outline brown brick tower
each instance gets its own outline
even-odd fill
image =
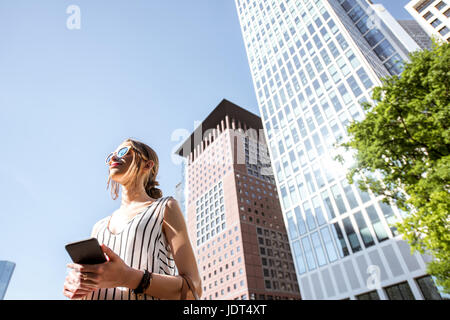
[[[300,299],[300,295],[290,248],[265,141],[261,119],[257,116],[224,99],[195,130],[176,152],[180,156],[187,158],[186,180],[187,194],[187,222],[190,239],[193,244],[202,278],[203,292],[203,299]]]

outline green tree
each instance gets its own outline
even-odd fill
[[[392,202],[401,210],[407,212],[403,221],[396,224],[399,231],[414,250],[432,255],[435,259],[429,264],[427,272],[436,277],[437,282],[446,293],[450,293],[450,152],[450,96],[450,43],[441,44],[434,43],[432,49],[413,53],[410,57],[412,61],[405,63],[402,75],[389,77],[382,80],[382,86],[374,89],[372,98],[374,103],[363,103],[367,116],[360,122],[352,122],[348,128],[349,140],[341,145],[348,151],[353,149],[355,163],[350,169],[347,176],[350,183],[356,183],[363,191],[369,189],[377,195],[383,195],[386,203]]]

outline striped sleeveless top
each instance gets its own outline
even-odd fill
[[[146,269],[151,272],[169,275],[175,275],[175,265],[171,249],[162,230],[162,226],[165,207],[169,199],[174,197],[169,196],[160,198],[151,203],[145,210],[132,218],[121,232],[116,234],[111,233],[108,228],[109,216],[99,221],[96,233],[91,235],[97,238],[100,244],[105,244],[115,252],[129,266],[133,268],[142,270]],[[120,287],[105,289],[98,289],[86,296],[86,300],[160,300],[157,298],[146,294],[140,295],[135,295],[131,289]]]

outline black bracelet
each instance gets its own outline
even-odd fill
[[[144,270],[144,274],[137,288],[136,288],[131,291],[135,294],[140,294],[144,293],[149,286],[152,278],[152,273],[147,270]]]

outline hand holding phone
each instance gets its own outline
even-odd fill
[[[91,238],[84,240],[75,242],[67,244],[65,247],[71,258],[74,263],[81,264],[98,264],[103,263],[107,261],[105,255],[96,238]]]
[[[65,295],[72,298],[75,291],[80,290],[85,292],[90,291],[93,285],[96,289],[105,288],[126,287],[133,288],[137,287],[142,276],[142,271],[136,270],[130,267],[112,250],[104,245],[100,246],[96,238],[88,239],[72,243],[66,245],[66,249],[71,257],[74,263],[68,264],[68,268],[74,269],[66,279],[65,288]],[[71,277],[76,280],[74,286],[70,279]]]

